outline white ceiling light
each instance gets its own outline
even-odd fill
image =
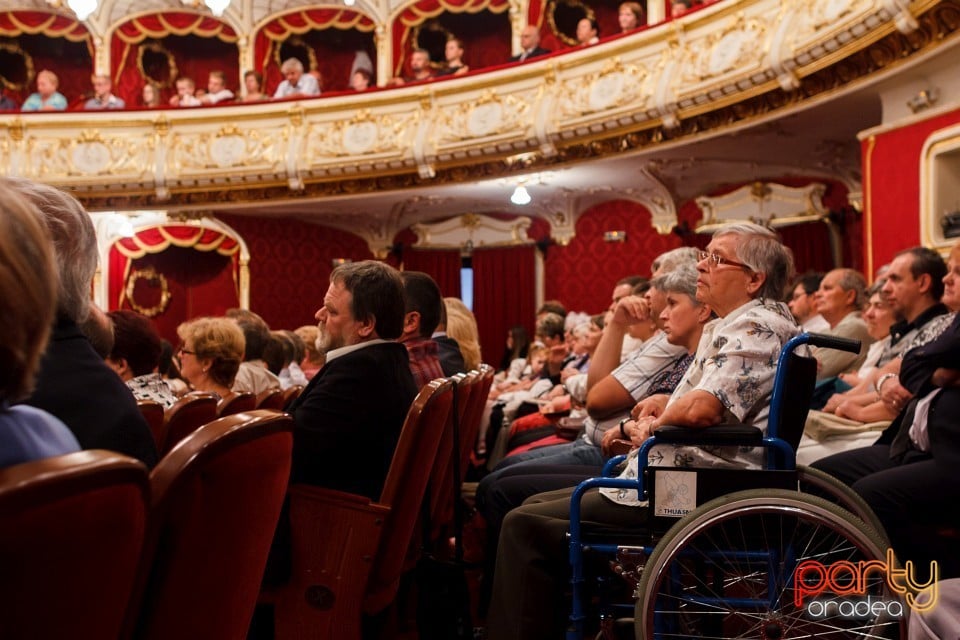
[[[78,20],[84,21],[96,10],[98,5],[97,0],[66,0],[66,4],[75,14]],[[61,8],[65,4],[60,0],[47,0],[48,4],[56,8]]]
[[[218,17],[222,16],[224,12],[229,5],[231,0],[202,0],[202,3],[210,10],[212,14]],[[184,5],[196,8],[200,7],[201,3],[201,0],[180,0]]]
[[[532,199],[525,186],[519,184],[515,189],[510,199],[513,204],[522,206],[530,203]]]

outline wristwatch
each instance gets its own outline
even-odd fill
[[[619,423],[619,429],[622,439],[629,439],[631,438],[625,433],[624,424],[630,420],[630,418],[623,418]]]

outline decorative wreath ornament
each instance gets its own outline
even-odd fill
[[[172,295],[169,289],[167,280],[164,275],[155,271],[152,266],[141,270],[134,270],[129,276],[126,288],[126,296],[133,310],[149,318],[155,317],[163,313],[168,306]],[[154,307],[144,307],[138,304],[133,297],[137,282],[141,279],[145,280],[149,284],[160,287],[160,300]]]

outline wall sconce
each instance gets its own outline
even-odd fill
[[[626,230],[613,230],[604,232],[603,236],[604,242],[615,242],[624,243],[626,240]]]
[[[529,193],[523,185],[518,185],[515,189],[510,199],[513,204],[523,206],[529,204],[532,199]]]
[[[351,263],[354,261],[348,258],[333,258],[331,262],[333,269],[341,265]]]
[[[910,109],[913,114],[932,106],[936,103],[939,97],[939,89],[933,87],[920,91],[906,102],[906,106]]]

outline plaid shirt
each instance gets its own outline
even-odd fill
[[[411,371],[418,389],[423,387],[433,379],[445,377],[439,359],[439,346],[431,337],[410,339],[403,342],[408,352]]]

